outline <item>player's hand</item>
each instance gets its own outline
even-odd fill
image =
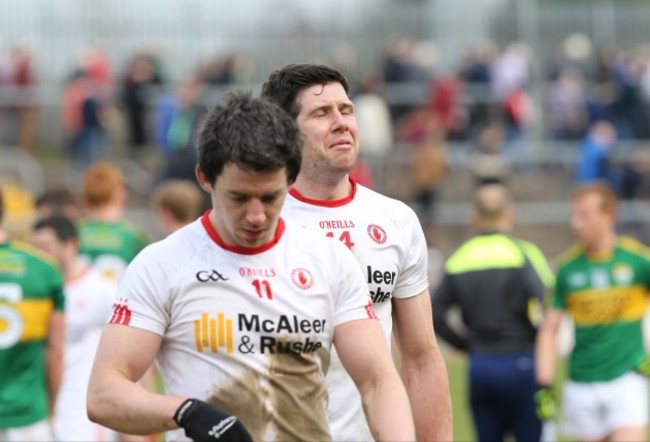
[[[557,411],[557,399],[556,394],[553,388],[549,386],[541,386],[534,395],[537,416],[543,421],[549,420],[555,418]]]
[[[635,369],[636,372],[646,377],[650,378],[650,357],[646,356],[637,366]]]
[[[245,428],[237,418],[204,402],[197,399],[187,399],[177,410],[174,415],[174,419],[177,424],[185,430],[185,435],[196,442],[213,442],[216,440],[226,442],[252,442],[252,438]]]

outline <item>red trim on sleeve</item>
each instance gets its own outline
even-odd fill
[[[373,308],[373,304],[372,301],[369,300],[365,307],[367,313],[369,318],[372,319],[378,319],[378,318]]]

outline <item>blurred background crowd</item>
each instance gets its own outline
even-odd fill
[[[315,2],[292,0],[250,0],[242,2],[216,2],[209,0],[95,0],[91,2],[24,0],[2,4],[0,44],[0,180],[7,207],[6,224],[19,236],[29,231],[37,197],[47,189],[65,187],[75,192],[88,165],[106,159],[121,167],[131,193],[126,217],[145,228],[153,238],[164,235],[151,210],[151,194],[159,184],[174,179],[194,181],[194,136],[202,115],[232,87],[257,92],[270,71],[292,61],[322,62],[336,66],[348,76],[360,128],[361,156],[355,175],[359,182],[410,204],[420,216],[429,244],[433,279],[443,258],[466,237],[471,191],[477,183],[504,182],[510,187],[517,202],[519,216],[516,234],[539,244],[551,261],[573,241],[568,225],[568,190],[573,184],[602,179],[609,181],[621,197],[620,229],[649,243],[650,193],[650,39],[647,33],[650,3],[644,0],[471,0],[370,0]]]

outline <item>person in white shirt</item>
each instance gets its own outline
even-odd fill
[[[262,87],[262,96],[280,105],[298,123],[304,142],[302,166],[281,214],[323,235],[338,239],[353,251],[363,272],[377,313],[383,326],[385,342],[390,344],[393,331],[401,354],[401,376],[409,396],[419,440],[447,441],[452,439],[451,402],[446,367],[434,336],[427,276],[427,246],[421,226],[415,213],[405,204],[361,186],[349,177],[359,154],[358,131],[354,105],[348,96],[348,82],[341,72],[328,66],[313,64],[290,64],[271,73]],[[350,378],[335,355],[327,375],[329,402],[328,412],[333,438],[337,440],[370,440],[372,436],[363,417],[363,403]],[[335,346],[340,356],[340,347]]]
[[[117,289],[116,284],[103,278],[101,274],[90,266],[81,262],[78,258],[78,240],[77,231],[73,221],[63,215],[55,213],[38,220],[35,224],[32,233],[32,244],[52,256],[60,266],[64,276],[65,312],[66,332],[62,382],[56,400],[53,416],[53,430],[55,441],[109,441],[118,440],[118,433],[90,421],[86,413],[86,400],[87,386],[95,353],[103,329],[110,314]]]
[[[168,440],[183,440],[183,434],[194,441],[307,440],[331,440],[326,413],[327,394],[324,377],[329,364],[331,343],[336,342],[339,356],[361,393],[372,434],[378,440],[415,440],[415,431],[408,397],[396,371],[354,256],[343,246],[280,217],[282,205],[300,167],[302,142],[297,126],[276,104],[242,93],[231,94],[207,116],[198,139],[197,181],[210,195],[213,209],[197,220],[144,249],[129,266],[119,289],[119,302],[103,334],[90,380],[87,411],[92,420],[125,433],[145,434],[166,431]],[[146,391],[135,383],[156,356],[166,392],[165,396]]]

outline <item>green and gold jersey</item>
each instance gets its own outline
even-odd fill
[[[618,241],[615,249],[611,255],[604,257],[588,256],[581,247],[576,246],[567,252],[559,261],[553,304],[555,308],[566,310],[573,319],[575,326],[575,347],[569,359],[569,375],[571,379],[580,382],[594,382],[611,380],[634,368],[644,357],[642,322],[648,303],[648,289],[650,285],[650,260],[647,248],[632,238],[621,237]]]
[[[81,223],[79,230],[80,254],[83,260],[91,264],[105,277],[114,281],[119,282],[127,266],[133,259],[149,242],[147,236],[140,230],[126,221],[106,222],[94,220],[86,220]]]
[[[63,283],[62,275],[54,262],[34,248],[19,242],[0,243],[0,428],[8,428],[28,425],[46,418],[48,414],[47,370],[45,348],[48,335],[50,317],[53,311],[62,311],[64,306]]]

